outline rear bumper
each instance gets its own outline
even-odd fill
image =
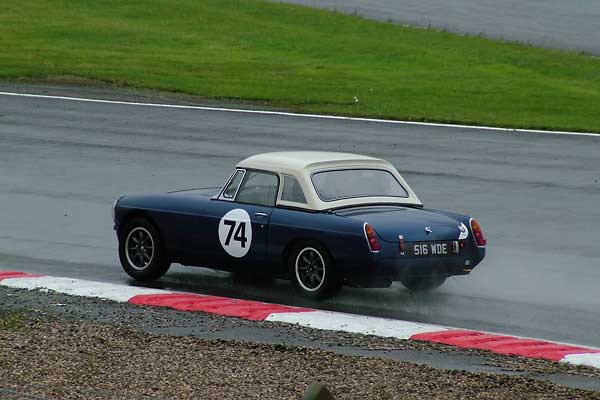
[[[485,248],[474,247],[464,254],[457,256],[435,257],[402,257],[384,258],[379,254],[374,254],[372,261],[369,266],[361,271],[357,271],[346,277],[350,284],[359,287],[388,287],[394,281],[398,281],[405,277],[425,276],[442,276],[447,277],[459,275],[467,275],[482,261],[485,256]]]
[[[457,257],[406,259],[382,259],[377,261],[377,268],[379,274],[391,276],[393,280],[398,280],[407,276],[442,276],[467,275],[477,266],[483,257],[467,257],[461,256]]]

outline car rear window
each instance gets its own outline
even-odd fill
[[[350,198],[363,197],[400,197],[404,198],[408,197],[408,193],[390,172],[378,169],[345,169],[317,172],[312,175],[312,181],[316,191],[321,200],[326,201],[332,201]]]

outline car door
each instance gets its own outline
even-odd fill
[[[232,270],[240,270],[263,271],[269,269],[267,264],[269,221],[274,208],[279,186],[279,175],[269,172],[248,170],[243,172],[243,177],[238,185],[233,178],[229,187],[225,188],[219,201],[220,215],[218,229],[219,248],[217,247],[217,263]]]

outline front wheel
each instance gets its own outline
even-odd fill
[[[145,281],[157,279],[161,277],[168,271],[170,264],[163,249],[163,245],[158,231],[151,223],[144,219],[138,218],[129,222],[121,231],[119,237],[119,255],[120,261],[125,272],[136,280]]]
[[[320,299],[332,296],[341,288],[341,281],[335,272],[333,261],[325,248],[318,243],[310,242],[303,242],[296,246],[292,252],[289,259],[291,276],[297,288],[304,295],[316,299]]]
[[[432,275],[434,276],[416,276],[406,277],[400,278],[400,282],[409,290],[415,292],[427,291],[436,289],[440,287],[446,281],[446,277],[442,276]]]

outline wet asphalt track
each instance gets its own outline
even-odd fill
[[[364,17],[426,27],[430,26],[451,31],[476,35],[482,34],[490,37],[533,44],[544,47],[568,50],[582,51],[600,55],[600,2],[592,0],[436,0],[278,0],[284,2],[300,4],[336,10],[348,13],[355,13]]]
[[[240,297],[480,329],[600,346],[600,245],[600,138],[482,131],[469,129],[426,127],[191,110],[184,110],[0,96],[0,269],[11,269],[55,275],[124,283],[129,281],[118,265],[110,215],[111,202],[123,193],[159,192],[180,188],[219,185],[237,161],[254,153],[293,149],[349,151],[390,159],[402,172],[427,206],[469,213],[479,218],[489,238],[488,257],[469,277],[451,278],[441,290],[416,297],[398,285],[387,289],[344,289],[337,298],[317,305],[291,294],[289,282],[253,283],[235,281],[227,274],[176,266],[157,284],[165,288]],[[95,94],[50,89],[51,93],[79,95]],[[12,85],[0,85],[0,90],[15,90]],[[138,100],[127,94],[120,95],[123,100]]]

